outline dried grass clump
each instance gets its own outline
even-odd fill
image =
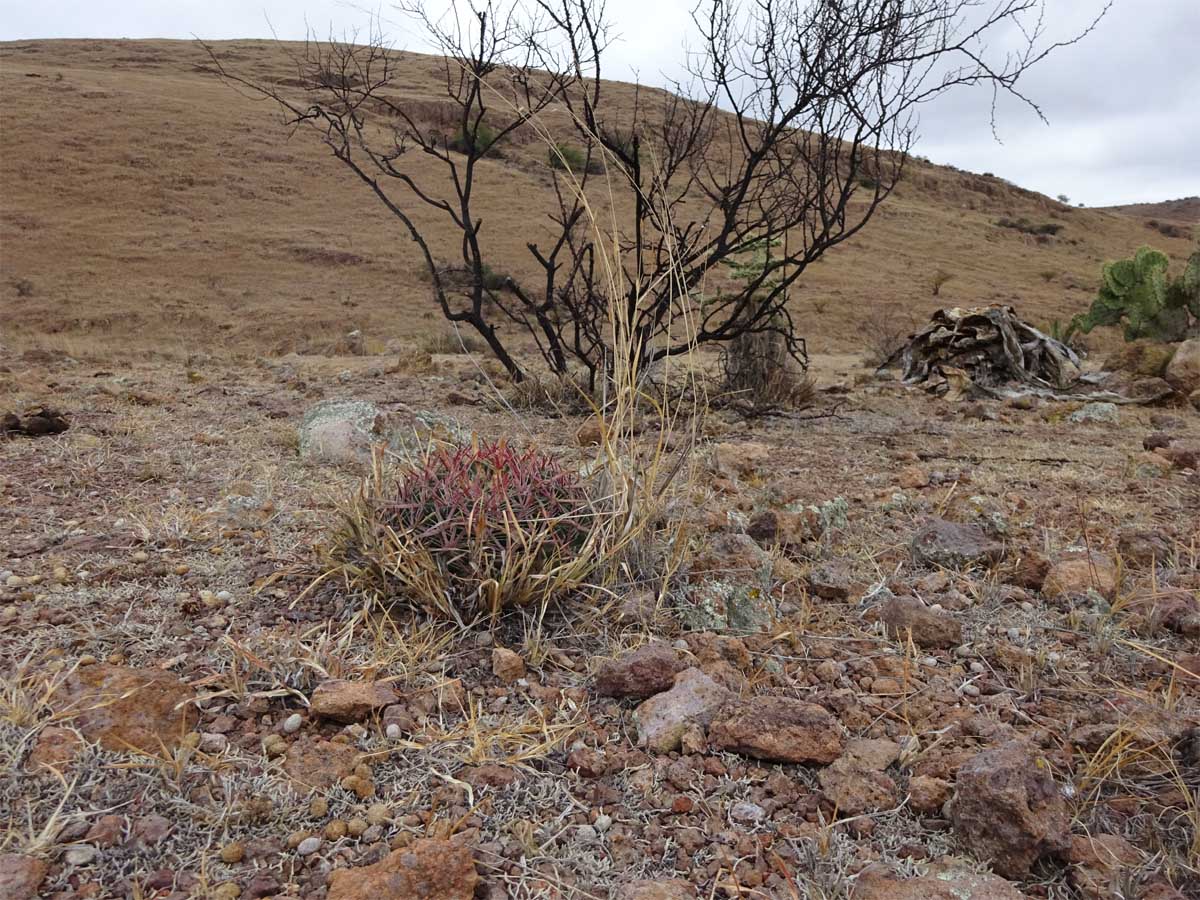
[[[721,357],[722,379],[721,392],[729,404],[750,414],[763,414],[782,409],[800,409],[812,404],[815,384],[789,351],[785,337],[774,330],[757,333],[746,333],[734,339],[723,349]]]
[[[390,601],[405,601],[463,625],[487,614],[494,618],[505,609],[543,603],[581,587],[595,565],[604,536],[603,522],[583,481],[554,459],[536,449],[517,450],[503,441],[473,442],[469,445],[432,447],[398,471],[388,471],[378,459],[371,476],[341,511],[342,521],[333,538],[331,553],[334,570],[344,575],[355,590]]]

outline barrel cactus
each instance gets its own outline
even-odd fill
[[[1162,341],[1176,341],[1186,338],[1193,319],[1200,319],[1200,251],[1193,253],[1182,276],[1173,280],[1168,277],[1169,260],[1165,254],[1144,246],[1132,258],[1106,263],[1102,270],[1102,284],[1098,296],[1087,313],[1074,316],[1068,329],[1068,336],[1077,330],[1086,333],[1098,326],[1109,326],[1124,323],[1125,338],[1129,341],[1145,338]]]

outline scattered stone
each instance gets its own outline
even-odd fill
[[[286,718],[282,724],[282,731],[286,734],[294,734],[301,728],[303,721],[302,716],[298,713],[293,713]]]
[[[749,520],[745,533],[762,547],[785,546],[798,546],[811,537],[813,533],[809,519],[801,513],[770,509],[757,511]]]
[[[497,647],[492,650],[492,672],[502,683],[510,684],[525,676],[526,672],[526,664],[524,660],[518,653],[506,648]]]
[[[153,753],[176,749],[184,735],[193,730],[199,714],[192,703],[194,692],[170,672],[156,669],[139,669],[107,664],[97,664],[76,669],[67,680],[61,693],[55,697],[55,711],[72,715],[71,724],[86,738],[109,750],[126,752],[132,749]]]
[[[1092,402],[1086,404],[1068,415],[1066,420],[1072,424],[1119,424],[1119,410],[1115,404],[1106,402]]]
[[[1066,858],[1071,865],[1069,880],[1086,900],[1107,900],[1121,895],[1121,874],[1137,868],[1143,862],[1143,855],[1137,848],[1119,836],[1104,834],[1090,835],[1072,835]]]
[[[946,801],[950,799],[953,788],[950,782],[936,777],[924,775],[914,775],[909,780],[909,806],[914,812],[924,815],[935,815],[940,813]]]
[[[1071,551],[1064,554],[1052,564],[1043,585],[1043,593],[1050,598],[1068,597],[1094,590],[1103,597],[1110,600],[1114,598],[1118,585],[1118,574],[1116,566],[1110,557],[1096,551]]]
[[[319,403],[307,410],[299,427],[299,454],[302,459],[319,462],[340,463],[355,463],[368,459],[372,443],[377,440],[381,413],[376,405],[367,401],[333,400]]]
[[[995,875],[972,871],[963,864],[950,861],[934,865],[928,874],[910,878],[904,878],[873,866],[862,872],[855,881],[850,900],[1026,900],[1026,895],[1010,882]]]
[[[221,849],[219,854],[222,861],[227,864],[232,865],[241,862],[245,855],[245,847],[241,842],[234,841],[227,844]]]
[[[419,839],[406,847],[394,851],[375,864],[347,869],[336,869],[330,874],[327,900],[412,900],[419,897],[428,900],[472,900],[479,880],[470,851],[448,840]]]
[[[617,890],[614,900],[694,900],[697,896],[695,887],[689,882],[679,879],[664,879],[660,880],[641,880],[621,885]]]
[[[68,728],[50,725],[42,728],[26,761],[26,770],[32,774],[62,773],[76,760],[85,747],[84,742],[76,732]]]
[[[906,641],[910,638],[919,647],[933,649],[948,649],[959,645],[962,640],[962,624],[949,613],[927,607],[915,597],[894,597],[886,603],[881,611],[880,616],[892,638],[899,641]]]
[[[673,686],[676,675],[686,667],[677,652],[667,644],[660,642],[650,642],[614,660],[607,661],[602,665],[596,678],[596,691],[601,696],[643,699],[668,690]]]
[[[310,836],[305,838],[297,845],[296,850],[297,854],[301,856],[308,856],[317,852],[322,847],[322,838],[315,836]]]
[[[657,694],[644,701],[635,712],[640,742],[655,752],[664,753],[679,749],[684,733],[692,726],[706,727],[726,700],[729,692],[697,668],[688,668],[677,674],[670,690]]]
[[[1012,741],[977,754],[959,768],[951,810],[951,820],[955,835],[962,845],[981,861],[990,864],[997,873],[1009,878],[1018,878],[1028,875],[1033,865],[1044,856],[1064,853],[1070,847],[1070,815],[1063,797],[1049,772],[1049,765],[1021,741]]]
[[[1014,562],[1006,580],[1011,584],[1030,590],[1040,591],[1051,568],[1051,561],[1035,550],[1025,548]]]
[[[43,406],[34,406],[25,410],[21,416],[9,412],[0,417],[0,437],[21,435],[31,437],[37,437],[64,433],[69,427],[69,420],[58,410]]]
[[[1192,338],[1179,344],[1165,371],[1165,379],[1175,391],[1186,397],[1200,388],[1200,338]]]
[[[99,855],[99,851],[96,847],[86,844],[77,844],[68,849],[64,855],[65,862],[72,866],[85,866],[90,864],[96,860]]]
[[[138,818],[134,823],[132,830],[132,837],[138,844],[148,847],[154,846],[166,839],[173,829],[170,821],[164,817],[156,814],[152,814]]]
[[[84,840],[99,847],[112,847],[121,843],[124,837],[125,821],[122,816],[111,814],[100,817],[89,829],[84,837]]]
[[[793,698],[773,696],[756,696],[743,700],[733,700],[722,709],[709,728],[709,740],[715,747],[770,761],[797,763],[831,763],[842,754],[844,742],[842,728],[835,718],[822,707]]]
[[[729,815],[732,822],[746,826],[751,826],[763,821],[767,814],[765,809],[761,805],[745,801],[734,804],[730,809]]]
[[[958,569],[979,565],[988,565],[998,563],[1004,556],[1004,545],[989,537],[980,525],[955,523],[938,518],[933,518],[926,521],[915,535],[912,544],[912,551],[915,563],[922,565]]]
[[[835,560],[815,566],[807,575],[807,585],[811,593],[825,600],[838,601],[845,601],[850,595],[851,579],[848,565],[842,560]]]
[[[356,682],[337,679],[323,682],[316,687],[310,700],[310,708],[315,715],[344,723],[351,723],[363,720],[374,712],[394,703],[399,699],[394,690],[389,684],[375,681],[365,682]]]
[[[738,443],[718,443],[713,448],[714,471],[728,478],[747,478],[759,473],[771,460],[771,449],[764,444],[751,442],[740,442]]]
[[[1172,557],[1171,545],[1162,534],[1153,530],[1127,526],[1117,529],[1117,549],[1122,559],[1128,563],[1139,566],[1150,566],[1164,563]]]

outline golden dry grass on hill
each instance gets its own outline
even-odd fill
[[[374,345],[440,330],[413,247],[397,223],[310,133],[289,134],[276,107],[232,90],[212,73],[205,50],[193,41],[19,41],[0,45],[0,105],[6,126],[0,132],[0,253],[5,339],[23,346],[258,353],[321,350],[355,327]],[[1101,262],[1148,242],[1181,259],[1190,251],[1190,241],[1147,229],[1142,219],[1114,212],[1073,208],[990,177],[914,161],[900,187],[861,236],[832,252],[808,272],[793,303],[814,353],[863,350],[864,332],[913,324],[938,306],[1008,302],[1035,323],[1068,318],[1089,303]],[[553,197],[543,150],[531,147],[525,156],[488,162],[480,213],[498,264],[518,277],[533,274],[523,242],[545,222]],[[295,73],[289,58],[298,45],[232,40],[215,46],[225,65],[252,78],[285,78]],[[405,54],[407,89],[415,99],[435,100],[443,70],[435,57]],[[994,223],[1004,217],[1063,226],[1058,238],[1040,240]],[[929,282],[938,268],[953,275],[935,299]],[[450,257],[452,235],[433,226],[434,239]]]

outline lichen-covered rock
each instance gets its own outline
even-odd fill
[[[1091,402],[1070,413],[1067,417],[1067,421],[1073,424],[1119,424],[1120,416],[1118,408],[1115,404],[1106,402]]]
[[[614,660],[606,661],[601,667],[596,679],[596,691],[601,696],[643,699],[670,689],[674,684],[675,676],[686,667],[678,653],[670,646],[661,642],[650,642]]]
[[[319,403],[307,410],[298,429],[299,453],[302,459],[320,462],[345,463],[360,462],[370,457],[371,445],[379,438],[380,409],[374,404],[366,401],[348,400],[332,400]]]
[[[977,754],[959,768],[951,810],[953,830],[960,843],[978,859],[991,865],[996,872],[1008,878],[1018,878],[1027,875],[1038,860],[1045,856],[1065,853],[1070,845],[1070,815],[1064,799],[1049,770],[1049,765],[1021,741],[1012,741]]]
[[[347,869],[336,869],[330,874],[327,900],[459,900],[472,900],[479,880],[471,853],[467,848],[447,840],[419,839],[408,846],[394,851],[375,864]]]
[[[640,742],[653,751],[665,753],[679,748],[685,732],[692,726],[706,727],[728,698],[729,691],[697,668],[688,668],[678,674],[671,689],[653,696],[643,702],[635,712]]]
[[[990,565],[999,562],[1004,557],[1004,545],[990,537],[979,525],[950,522],[939,518],[931,518],[922,525],[913,538],[912,553],[916,564],[956,569],[979,565]]]
[[[831,763],[841,755],[844,745],[844,734],[840,723],[823,707],[793,698],[774,696],[757,696],[742,700],[734,700],[725,707],[709,728],[709,740],[715,747],[770,761],[797,763]]]

